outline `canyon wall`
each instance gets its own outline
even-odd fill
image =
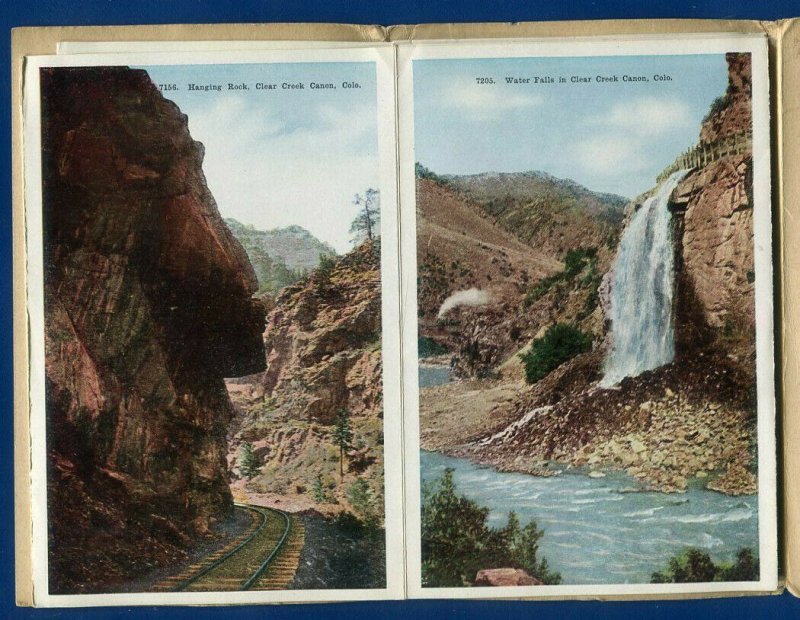
[[[46,352],[50,585],[52,592],[98,591],[117,581],[182,557],[182,548],[233,509],[226,472],[226,427],[233,412],[222,378],[262,371],[264,310],[251,296],[258,285],[245,253],[223,222],[202,174],[203,147],[190,137],[186,118],[175,104],[164,98],[143,70],[110,67],[44,69],[41,75],[42,103]]]
[[[677,250],[680,257],[679,289],[679,341],[684,343],[684,350],[690,349],[690,342],[703,342],[696,335],[703,330],[724,350],[741,361],[748,361],[754,353],[755,306],[754,297],[755,268],[754,261],[752,175],[752,149],[743,153],[725,156],[692,171],[677,188],[672,199],[680,230]],[[727,54],[729,81],[727,92],[714,103],[700,130],[700,144],[709,146],[731,136],[751,133],[752,129],[751,64],[749,54]]]
[[[381,374],[380,325],[381,311],[379,249],[375,242],[367,242],[345,256],[330,260],[329,266],[318,269],[308,278],[284,289],[277,298],[275,309],[269,314],[264,338],[267,355],[267,370],[264,376],[265,394],[276,399],[276,404],[292,416],[331,424],[340,408],[345,408],[353,415],[374,411],[381,397]]]

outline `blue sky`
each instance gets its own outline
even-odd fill
[[[264,230],[298,223],[342,253],[351,248],[349,226],[357,211],[351,202],[355,193],[362,193],[369,187],[379,188],[376,71],[374,63],[338,62],[334,63],[281,63],[225,65],[144,66],[155,83],[176,83],[181,90],[164,92],[188,117],[191,136],[205,145],[204,173],[223,217],[231,217]],[[197,84],[223,83],[222,92],[188,91],[189,82]],[[336,83],[337,90],[310,90],[310,81]],[[255,90],[255,82],[278,83],[278,91]],[[305,90],[282,90],[282,82],[305,82]],[[227,90],[227,83],[248,82],[250,91]],[[343,89],[343,81],[359,82],[361,89]]]
[[[701,122],[713,100],[726,92],[728,68],[723,54],[680,56],[623,56],[613,57],[414,60],[415,159],[438,174],[463,174],[541,170],[562,178],[570,178],[593,190],[633,197],[653,186],[658,173],[680,153],[697,141]],[[648,75],[648,83],[569,83],[571,76],[616,75]],[[506,85],[505,76],[537,76],[566,76],[567,84]],[[477,85],[475,77],[493,76],[495,85]],[[668,74],[673,81],[653,81],[654,74]]]

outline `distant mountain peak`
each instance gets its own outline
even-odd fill
[[[246,251],[258,278],[260,290],[274,292],[298,279],[318,266],[321,256],[333,256],[337,254],[331,245],[318,239],[304,227],[295,224],[284,227],[265,230],[260,230],[251,225],[243,223],[233,218],[226,218],[225,222]]]

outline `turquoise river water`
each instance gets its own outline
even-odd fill
[[[534,519],[545,534],[540,542],[540,554],[547,559],[551,569],[560,571],[563,584],[649,583],[652,572],[664,569],[671,557],[691,546],[707,551],[716,562],[733,560],[739,548],[748,547],[758,551],[757,496],[732,497],[704,489],[701,480],[691,480],[686,494],[670,494],[630,491],[638,486],[634,478],[619,472],[608,472],[604,478],[591,478],[584,472],[565,470],[559,476],[539,477],[516,473],[502,473],[464,459],[424,451],[420,454],[422,483],[438,480],[448,467],[453,469],[457,490],[490,510],[489,524],[494,527],[505,525],[509,511],[516,511],[523,525]],[[420,368],[421,386],[441,384],[450,380],[447,369]]]

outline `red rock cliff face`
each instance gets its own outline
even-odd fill
[[[181,555],[180,548],[232,509],[231,495],[227,484],[225,431],[233,411],[222,379],[263,370],[263,309],[251,297],[257,282],[245,254],[220,217],[201,170],[204,148],[190,137],[186,118],[174,104],[163,98],[144,71],[121,68],[43,69],[42,93],[46,356],[50,538],[50,580],[52,592],[93,591]]]
[[[752,151],[723,157],[690,173],[677,188],[673,200],[679,211],[684,211],[679,251],[683,267],[684,298],[687,291],[694,297],[685,307],[692,306],[696,317],[703,321],[715,339],[734,356],[749,357],[754,345],[754,262],[752,178]],[[711,143],[730,136],[749,133],[752,129],[750,56],[746,54],[728,54],[729,86],[726,95],[715,103],[700,132],[700,143]]]

